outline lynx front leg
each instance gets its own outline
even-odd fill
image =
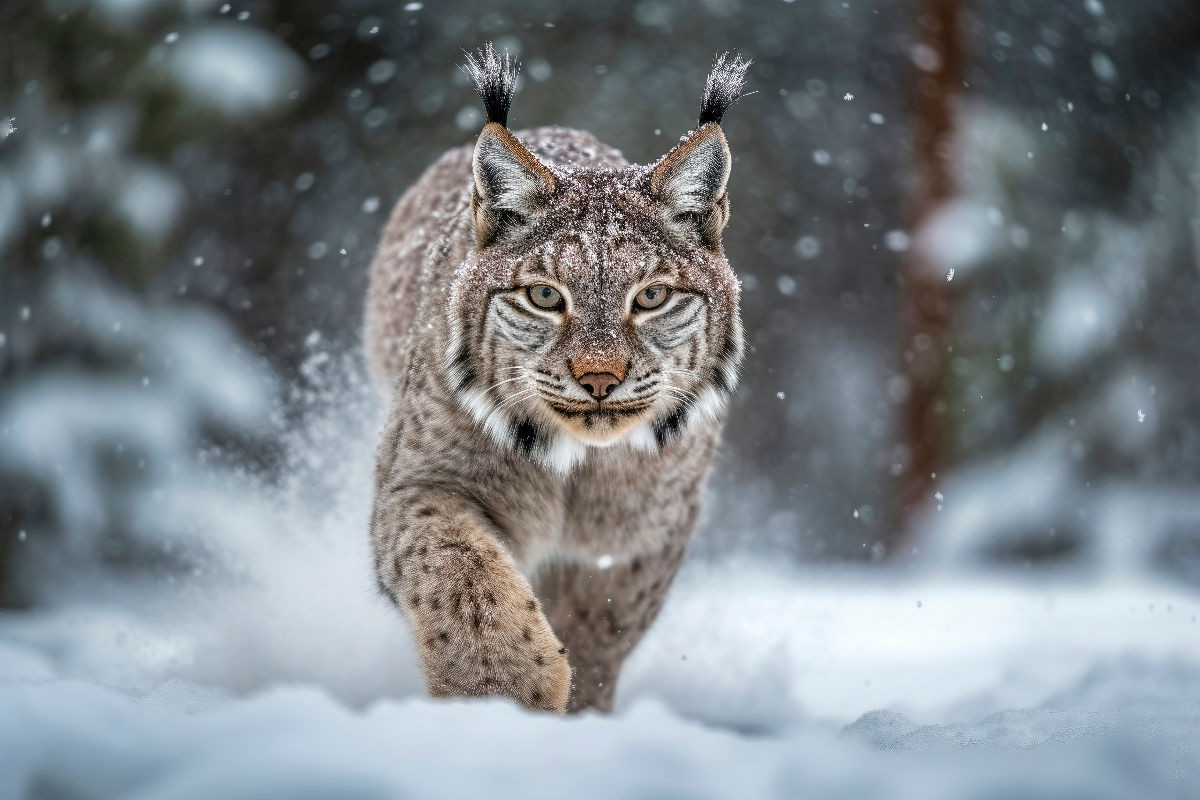
[[[622,663],[656,617],[683,553],[683,546],[667,545],[660,551],[629,559],[604,569],[592,565],[558,564],[546,567],[539,575],[537,588],[553,630],[566,644],[575,673],[575,686],[568,709],[575,712],[594,707],[603,711],[611,710],[617,680]]]
[[[561,712],[566,709],[571,677],[565,648],[553,633],[530,586],[484,515],[469,501],[446,491],[391,486],[377,502],[372,528],[377,574],[383,591],[402,609],[412,626],[428,691],[433,696],[507,696],[530,708]]]

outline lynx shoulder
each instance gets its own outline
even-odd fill
[[[653,165],[634,165],[586,132],[554,127],[512,133],[506,125],[519,67],[488,44],[469,57],[465,67],[483,102],[488,119],[473,146],[447,151],[399,201],[386,228],[371,270],[365,341],[374,375],[391,393],[391,411],[379,450],[371,538],[379,589],[404,612],[414,635],[428,690],[433,696],[507,696],[529,707],[556,711],[610,707],[620,665],[656,615],[695,525],[704,481],[743,353],[737,282],[720,241],[729,216],[730,151],[720,122],[740,92],[748,62],[726,55],[718,58],[704,88],[698,127]]]

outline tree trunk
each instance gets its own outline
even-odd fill
[[[955,193],[954,166],[954,127],[958,95],[962,87],[963,62],[960,0],[919,0],[919,36],[912,55],[917,68],[913,101],[914,163],[916,182],[910,213],[913,241],[901,280],[901,358],[909,389],[902,425],[909,458],[899,488],[899,515],[902,539],[910,541],[933,500],[935,478],[944,468],[947,434],[943,392],[951,333],[952,306],[946,274],[951,265],[941,265],[923,241],[922,230]]]

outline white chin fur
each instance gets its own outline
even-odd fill
[[[475,389],[457,393],[458,400],[471,416],[500,447],[511,450],[514,445],[511,433],[513,417],[507,410],[496,410],[497,404],[483,392]],[[550,432],[548,446],[531,457],[553,472],[565,474],[586,457],[588,444],[580,441],[560,428]]]
[[[650,420],[642,422],[632,429],[626,438],[630,446],[634,449],[653,453],[658,451],[658,447],[657,442],[653,432],[653,426]]]
[[[561,474],[566,474],[578,463],[586,457],[587,445],[571,436],[560,430],[554,433],[551,445],[539,460],[550,469]]]
[[[533,456],[535,460],[556,473],[567,474],[576,465],[585,459],[589,448],[605,449],[620,444],[627,444],[634,449],[655,453],[660,449],[654,433],[653,416],[618,435],[599,441],[581,439],[557,423],[549,434],[548,446]],[[476,390],[470,390],[457,394],[461,404],[499,446],[510,450],[514,445],[511,433],[513,418],[507,409],[496,411],[496,403],[483,392]],[[701,391],[678,435],[686,435],[691,426],[700,421],[710,423],[719,421],[725,405],[725,397],[711,386]]]

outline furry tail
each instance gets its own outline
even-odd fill
[[[740,55],[726,52],[716,57],[711,71],[707,78],[702,98],[698,126],[702,126],[711,122],[719,124],[728,108],[740,97],[747,71],[752,62],[741,58]]]
[[[519,62],[511,56],[506,47],[502,55],[496,51],[492,42],[486,42],[473,53],[464,52],[466,63],[461,67],[471,80],[484,105],[488,122],[494,122],[506,127],[519,69]]]

